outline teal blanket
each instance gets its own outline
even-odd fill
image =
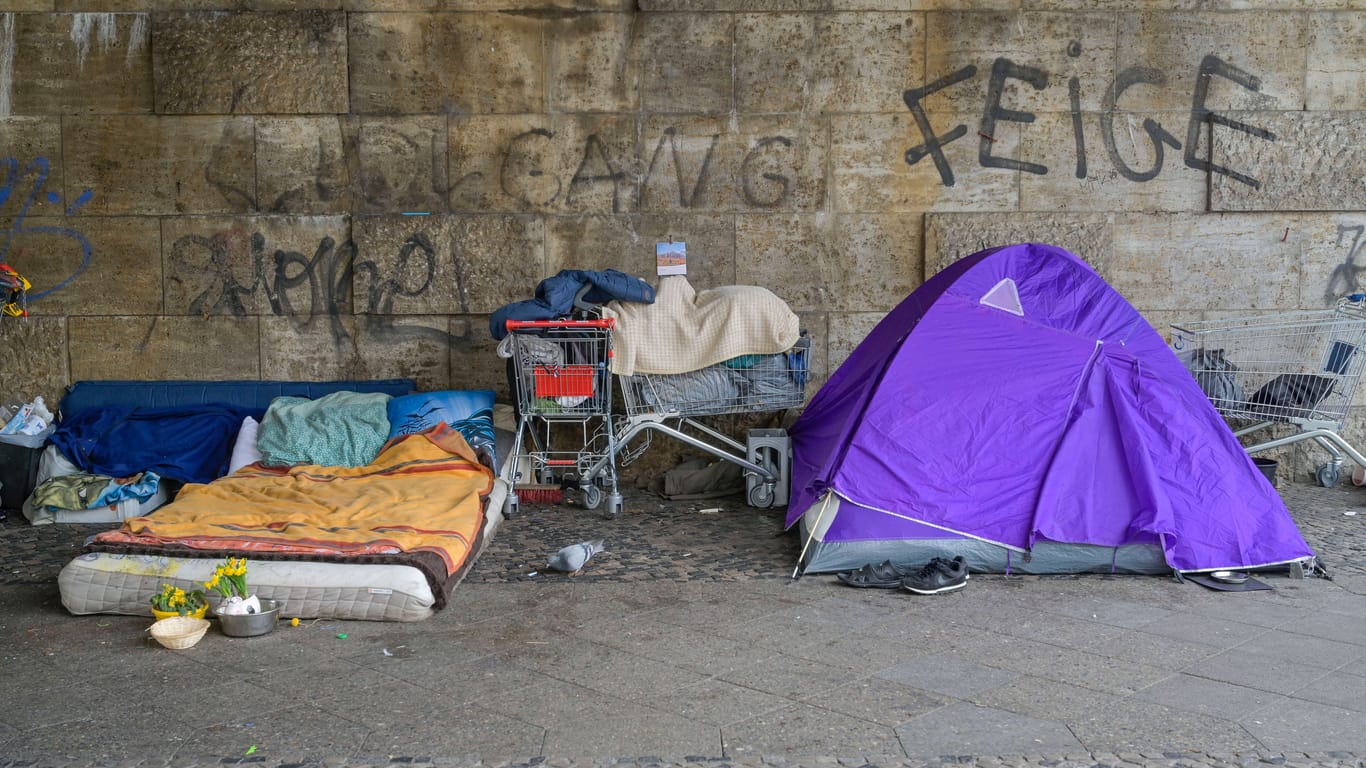
[[[387,439],[390,427],[387,415],[388,394],[341,391],[326,395],[315,400],[286,396],[273,399],[259,425],[257,443],[264,464],[272,466],[303,464],[355,467],[368,464],[377,456]]]

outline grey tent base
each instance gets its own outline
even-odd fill
[[[807,549],[804,573],[825,573],[856,569],[866,564],[889,560],[899,565],[922,565],[934,557],[951,558],[962,554],[973,573],[1041,574],[1106,573],[1142,574],[1171,574],[1173,569],[1167,563],[1161,548],[1155,545],[1127,545],[1119,547],[1041,542],[1027,555],[998,545],[967,538],[950,539],[936,538],[831,542],[811,541]],[[805,543],[810,533],[804,518],[800,524],[801,541]]]

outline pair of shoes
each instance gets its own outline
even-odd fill
[[[853,587],[866,588],[895,589],[901,586],[904,579],[913,574],[912,570],[900,567],[888,560],[876,565],[866,564],[855,570],[839,572],[835,575],[842,582]]]
[[[901,585],[904,589],[917,594],[936,594],[956,590],[965,586],[969,577],[968,569],[964,559],[961,555],[949,560],[936,557],[916,572],[903,579]]]

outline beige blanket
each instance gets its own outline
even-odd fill
[[[784,301],[767,289],[756,286],[726,286],[696,292],[684,275],[661,276],[655,302],[651,304],[612,301],[604,306],[604,315],[616,320],[611,372],[618,375],[687,373],[743,355],[780,353],[790,349],[799,337],[799,320]]]

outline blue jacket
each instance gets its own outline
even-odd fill
[[[650,304],[655,300],[655,288],[641,278],[613,269],[603,271],[563,270],[556,275],[545,279],[537,286],[534,299],[517,302],[501,307],[490,316],[490,330],[493,338],[501,340],[507,335],[506,321],[554,320],[570,316],[574,308],[574,300],[579,290],[586,285],[590,287],[583,300],[593,304],[601,304],[612,300],[629,301]]]

